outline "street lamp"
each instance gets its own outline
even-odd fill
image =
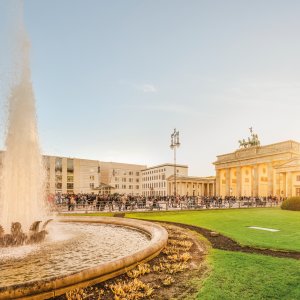
[[[174,195],[176,199],[176,148],[180,146],[179,137],[179,131],[175,131],[177,130],[175,128],[174,131],[171,135],[171,143],[170,147],[173,151],[174,149]]]

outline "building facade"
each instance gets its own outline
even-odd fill
[[[100,168],[100,173],[101,183],[107,184],[114,187],[114,193],[126,194],[133,195],[141,195],[141,186],[142,170],[146,168],[146,165],[127,164],[123,163],[111,162],[99,162]]]
[[[291,140],[264,146],[260,146],[260,144],[251,143],[250,138],[248,143],[239,143],[245,147],[232,153],[217,156],[217,161],[214,162],[216,173],[216,196],[226,196],[275,196],[288,197],[300,194],[300,143]]]
[[[176,195],[185,196],[210,196],[210,197],[215,195],[215,176],[205,177],[182,176],[176,176]],[[174,188],[175,184],[174,175],[168,177],[167,182],[168,186],[168,190],[167,195],[174,195],[175,190]]]
[[[141,170],[145,168],[145,165],[128,164],[112,162],[105,162],[94,160],[83,159],[52,156],[44,156],[47,173],[47,192],[52,193],[113,193],[139,195],[141,190]]]
[[[164,164],[142,169],[142,196],[161,196],[174,195],[168,189],[168,178],[172,175],[174,175],[174,164]],[[188,176],[188,165],[176,165],[176,176]]]
[[[90,193],[94,191],[94,189],[98,187],[101,181],[100,166],[99,162],[95,160],[91,160],[83,159],[62,157],[52,156],[44,156],[45,163],[47,175],[47,193]]]

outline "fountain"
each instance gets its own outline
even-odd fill
[[[45,173],[38,138],[34,95],[31,78],[29,55],[30,43],[23,25],[20,25],[18,37],[20,46],[17,75],[9,97],[9,105],[8,122],[4,156],[2,162],[0,192],[0,299],[45,299],[60,295],[73,288],[86,286],[103,281],[128,271],[142,261],[146,261],[156,256],[166,244],[168,236],[166,230],[158,225],[147,222],[120,218],[71,217],[53,221],[49,229],[45,229],[52,219],[48,214],[44,199]]]
[[[45,175],[42,158],[39,145],[38,138],[34,96],[31,81],[29,57],[29,42],[25,30],[19,30],[20,49],[21,54],[18,63],[19,66],[16,78],[9,97],[9,108],[7,132],[5,146],[6,144],[6,150],[3,155],[1,175],[0,204],[0,237],[6,232],[11,231],[11,233],[4,235],[0,244],[9,245],[19,245],[26,242],[33,242],[32,234],[28,235],[22,232],[22,228],[36,234],[39,223],[34,222],[38,220],[44,220],[47,216],[43,190]]]

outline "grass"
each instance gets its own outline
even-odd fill
[[[209,261],[212,271],[204,283],[198,282],[199,290],[197,299],[214,300],[238,300],[242,299],[253,300],[271,299],[290,300],[300,299],[300,261],[292,259],[271,257],[262,255],[216,250],[212,250],[208,256]],[[198,211],[182,211],[131,213],[126,213],[126,217],[152,220],[169,221],[199,226],[217,231],[236,240],[241,244],[274,249],[279,249],[300,251],[300,212],[281,210],[277,208],[260,208],[258,209],[237,209]],[[279,229],[279,232],[271,232],[249,229],[248,226],[256,226]],[[103,215],[109,216],[113,214],[95,214],[91,215]],[[191,278],[194,282],[198,278]]]
[[[293,300],[300,299],[300,262],[292,259],[284,259],[252,254],[238,253],[219,250],[213,250],[209,258],[210,263],[212,267],[212,273],[205,281],[202,288],[198,294],[197,299],[213,300],[217,299],[228,300],[242,299],[253,300],[268,299]]]
[[[197,211],[181,211],[134,213],[127,213],[126,217],[151,220],[170,221],[199,226],[217,231],[237,241],[241,244],[265,248],[300,251],[300,212],[292,211],[285,211],[278,208],[259,208],[255,209],[233,209],[219,210]],[[249,229],[248,226],[254,226],[279,229],[279,232],[271,232],[253,229]]]

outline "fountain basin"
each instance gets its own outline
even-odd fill
[[[103,217],[65,217],[58,220],[61,222],[67,222],[80,223],[80,222],[97,224],[105,224],[126,227],[140,231],[145,234],[149,235],[150,240],[147,246],[133,253],[111,261],[105,262],[90,268],[85,268],[80,271],[65,275],[53,276],[49,278],[30,281],[2,287],[0,281],[0,299],[45,299],[57,296],[63,294],[72,289],[77,288],[81,288],[98,283],[122,274],[135,267],[138,263],[147,261],[158,255],[167,242],[168,236],[167,231],[159,225],[149,222],[130,219]]]

